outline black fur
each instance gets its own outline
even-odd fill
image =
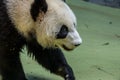
[[[14,27],[14,26],[11,22],[11,21],[8,16],[6,12],[7,11],[5,5],[6,4],[1,3],[4,1],[2,0],[0,2],[0,74],[2,75],[3,79],[4,80],[26,80],[25,78],[25,74],[24,74],[22,66],[20,61],[19,54],[20,51],[22,47],[25,43],[25,39],[20,35]]]
[[[62,0],[65,2],[66,2],[66,0]]]
[[[39,45],[35,39],[28,40],[24,37],[18,33],[18,32],[15,28],[14,24],[11,21],[8,14],[7,13],[6,5],[2,2],[5,0],[1,0],[0,3],[0,73],[2,76],[2,80],[26,80],[26,78],[20,61],[20,57],[19,52],[20,52],[22,47],[25,45],[28,47],[29,53],[30,54],[34,56],[36,61],[44,67],[49,70],[53,73],[54,73],[61,76],[66,80],[75,80],[74,75],[72,70],[68,64],[64,56],[62,51],[60,49],[56,48],[55,49],[51,48],[47,49],[43,49],[43,47]],[[66,76],[67,75],[69,76]]]
[[[65,80],[75,80],[75,78],[73,72],[71,68],[68,64],[64,56],[62,51],[58,48],[53,48],[55,49],[51,48],[47,49],[48,48],[44,49],[39,45],[38,44],[36,41],[32,41],[34,42],[29,42],[27,45],[29,51],[29,55],[33,56],[34,58],[35,56],[36,61],[44,67],[49,70],[50,70],[50,72],[61,76],[64,77]],[[66,75],[69,75],[69,77],[66,77]],[[61,69],[61,71],[58,70]],[[32,51],[32,55],[31,53]]]
[[[61,29],[60,30],[56,36],[57,39],[63,39],[67,37],[65,36],[67,36],[69,31],[67,26],[66,25],[62,25]]]
[[[39,13],[42,12],[46,13],[48,5],[47,4],[45,0],[34,0],[34,3],[32,4],[31,11],[31,15],[34,21],[36,21],[36,17],[37,18]]]

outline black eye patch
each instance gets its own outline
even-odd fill
[[[62,25],[62,26],[59,32],[56,36],[57,39],[62,39],[66,38],[66,37],[68,33],[68,27],[66,25]]]

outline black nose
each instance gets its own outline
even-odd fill
[[[80,45],[81,44],[76,44],[73,46],[77,46],[76,47]]]

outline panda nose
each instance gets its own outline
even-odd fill
[[[76,46],[76,47],[80,45],[80,43],[78,44],[73,45]]]

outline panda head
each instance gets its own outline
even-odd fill
[[[33,35],[36,40],[42,47],[46,48],[53,47],[51,48],[61,47],[65,49],[66,50],[73,50],[74,48],[82,43],[82,41],[76,29],[77,24],[75,15],[74,14],[72,11],[64,1],[64,0],[28,0],[7,0],[8,12],[12,21],[18,30],[26,39],[30,39],[34,37],[29,36],[29,33]]]

